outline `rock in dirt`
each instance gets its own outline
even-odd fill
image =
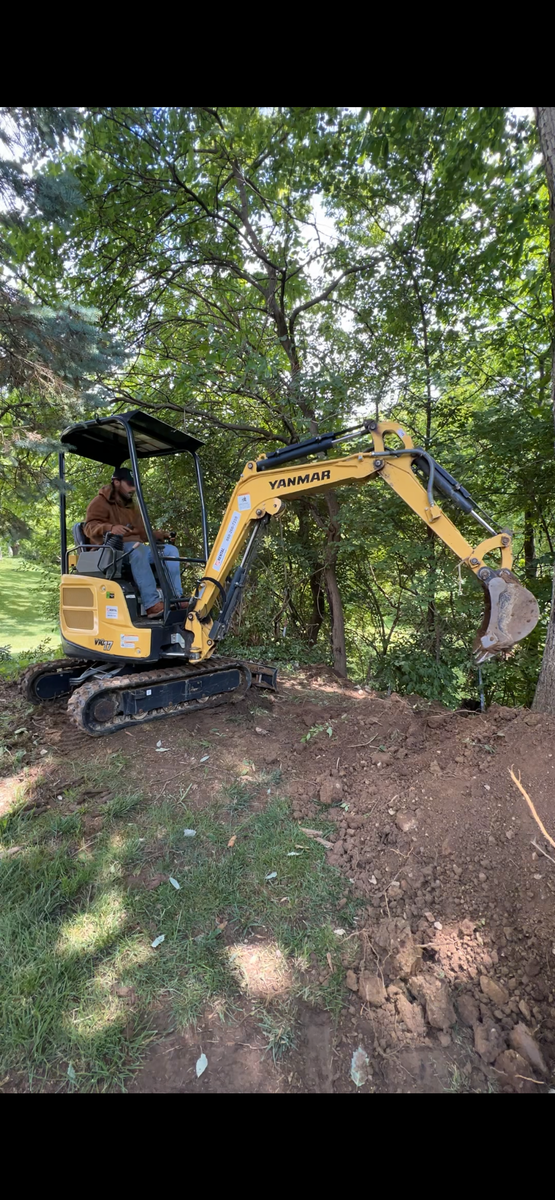
[[[409,979],[408,985],[414,997],[424,1005],[427,1021],[435,1029],[445,1031],[455,1023],[456,1015],[451,1000],[448,986],[445,980],[440,980],[431,975],[418,975]]]
[[[481,989],[485,996],[497,1007],[501,1007],[509,1002],[509,994],[506,989],[488,976],[482,975],[480,978],[480,983]]]
[[[397,812],[395,820],[398,829],[405,833],[411,832],[411,831],[416,829],[417,825],[415,816],[409,812]]]
[[[383,969],[390,979],[398,978],[407,978],[418,970],[421,963],[422,950],[415,944],[409,923],[401,918],[387,918],[381,922],[374,936],[374,944],[379,954]]]
[[[467,993],[457,997],[456,1005],[460,1019],[467,1026],[471,1028],[479,1021],[479,1007],[474,997]]]
[[[525,1090],[525,1080],[516,1077],[518,1076],[527,1075],[529,1071],[529,1064],[518,1052],[513,1049],[509,1049],[502,1052],[495,1060],[495,1068],[499,1075],[499,1082],[501,1086],[512,1086],[517,1090]]]
[[[524,1024],[520,1022],[514,1027],[509,1036],[509,1040],[511,1048],[524,1057],[534,1069],[538,1071],[544,1076],[548,1076],[548,1070],[541,1051],[536,1041]]]
[[[379,1007],[384,1004],[386,997],[385,987],[381,979],[377,975],[365,970],[360,973],[358,990],[360,996],[363,1001],[375,1007]]]
[[[319,798],[321,804],[328,805],[340,802],[343,794],[343,787],[340,778],[329,777],[322,782],[319,791]]]
[[[496,1025],[491,1021],[481,1023],[477,1023],[474,1028],[474,1043],[476,1051],[485,1062],[489,1063],[493,1063],[505,1046],[500,1032]]]
[[[416,1037],[421,1038],[425,1036],[426,1032],[426,1027],[423,1010],[419,1002],[411,1003],[408,998],[400,993],[395,996],[395,1005],[399,1018],[406,1026],[408,1031]]]
[[[346,980],[345,980],[347,988],[353,991],[358,991],[358,978],[356,973],[351,969],[346,972]]]

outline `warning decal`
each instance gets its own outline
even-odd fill
[[[235,512],[232,516],[212,568],[216,573],[220,570],[226,557],[231,540],[240,520],[240,512]]]

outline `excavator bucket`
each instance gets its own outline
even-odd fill
[[[493,657],[503,657],[513,646],[524,638],[533,630],[539,618],[539,609],[536,599],[529,590],[525,588],[510,570],[503,568],[496,570],[482,569],[478,576],[485,592],[485,611],[483,620],[472,647],[477,664],[481,664]]]

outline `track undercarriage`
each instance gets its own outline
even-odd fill
[[[251,686],[275,690],[277,672],[271,668],[215,657],[204,664],[157,667],[146,671],[129,672],[126,666],[90,663],[83,660],[64,659],[31,667],[22,675],[21,686],[26,698],[35,703],[44,703],[68,695],[68,715],[73,724],[91,736],[101,736],[150,721],[182,715],[202,709],[215,707],[241,699]]]

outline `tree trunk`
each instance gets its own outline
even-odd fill
[[[326,500],[330,519],[329,524],[328,539],[325,551],[325,559],[324,576],[330,610],[332,645],[334,669],[343,677],[347,676],[344,612],[336,574],[336,567],[340,544],[340,507],[334,490],[326,493]]]
[[[531,581],[535,579],[537,575],[537,565],[535,561],[535,533],[531,515],[529,511],[525,512],[524,542],[525,577],[526,581]]]
[[[313,604],[312,611],[307,628],[307,636],[308,642],[311,647],[316,644],[325,613],[325,591],[322,585],[322,569],[318,568],[310,575],[310,584]]]
[[[555,107],[535,108],[538,133],[547,177],[549,196],[549,262],[551,278],[553,308],[555,314]],[[555,577],[554,580],[551,611],[542,663],[533,704],[535,710],[555,715]],[[552,398],[554,418],[555,420],[555,355],[552,364]]]

